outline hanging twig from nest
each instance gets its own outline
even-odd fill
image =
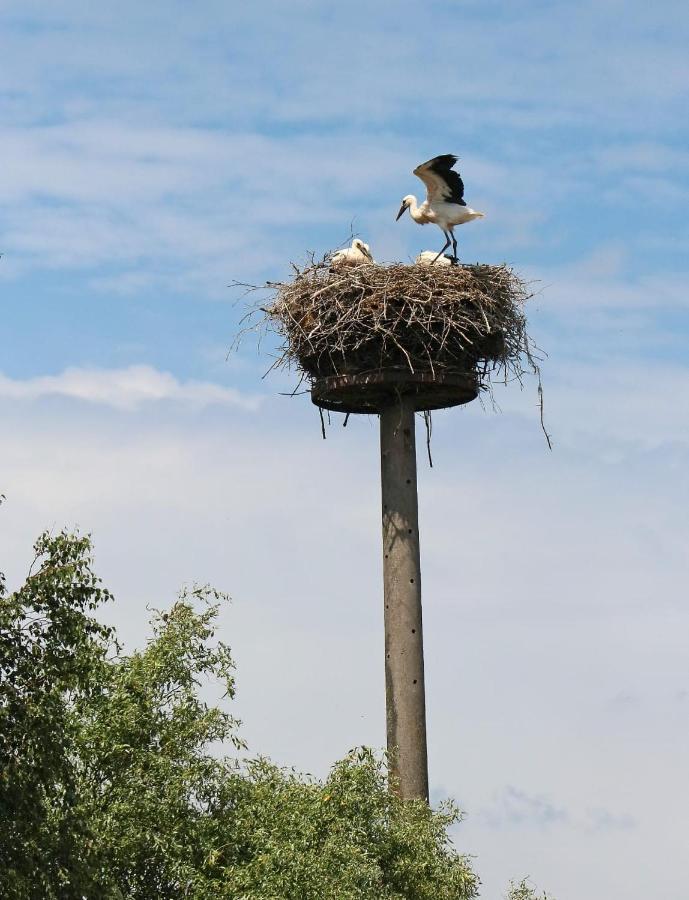
[[[539,405],[540,419],[540,424],[550,450],[552,451],[552,444],[550,436],[546,429],[544,422],[544,395],[539,371],[538,382]]]
[[[432,414],[430,410],[424,410],[423,415],[426,432],[426,443],[429,465],[432,469],[433,465],[431,450],[432,424]]]

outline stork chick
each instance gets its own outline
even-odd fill
[[[331,265],[334,268],[342,268],[348,266],[353,266],[375,263],[369,249],[369,245],[356,237],[352,242],[351,246],[338,251],[332,256]]]
[[[449,153],[434,158],[416,167],[412,172],[423,181],[427,190],[426,200],[419,206],[415,195],[408,195],[403,198],[401,206],[396,218],[399,219],[408,208],[414,222],[424,225],[430,223],[436,224],[443,232],[447,241],[435,259],[439,258],[452,243],[453,250],[453,264],[457,264],[457,243],[454,233],[454,227],[485,216],[469,207],[464,200],[464,185],[459,173],[452,169],[459,158]]]
[[[434,251],[427,250],[422,252],[415,258],[415,264],[428,267],[434,264],[441,267],[445,266],[449,266],[453,264],[453,257],[446,254],[441,256]]]

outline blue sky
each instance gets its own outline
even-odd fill
[[[476,856],[487,897],[500,897],[509,877],[528,873],[562,900],[682,896],[689,711],[686,609],[689,379],[687,337],[689,13],[682,2],[444,2],[329,5],[322,2],[97,4],[0,2],[0,300],[2,315],[0,490],[8,496],[0,516],[3,567],[16,584],[27,566],[31,541],[43,527],[78,526],[93,531],[100,569],[118,597],[108,614],[132,644],[145,639],[146,605],[166,602],[183,582],[211,580],[235,598],[222,626],[239,659],[240,710],[252,749],[318,773],[355,743],[383,744],[376,422],[362,418],[320,440],[317,418],[306,398],[287,401],[288,375],[260,379],[271,359],[250,342],[226,359],[242,310],[230,282],[278,279],[310,249],[320,253],[345,241],[353,223],[381,260],[406,259],[439,243],[437,234],[395,217],[402,195],[423,190],[410,170],[437,153],[459,153],[468,201],[488,217],[458,231],[460,257],[512,264],[540,289],[529,310],[532,333],[550,355],[543,368],[552,455],[539,432],[534,384],[497,392],[501,415],[474,406],[436,416],[434,470],[420,469],[432,780],[436,794],[452,793],[469,812],[456,841]]]

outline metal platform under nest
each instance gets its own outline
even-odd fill
[[[312,402],[323,409],[352,414],[376,414],[398,403],[402,397],[410,399],[415,411],[427,411],[452,407],[468,403],[477,398],[480,389],[475,371],[453,374],[422,372],[416,373],[380,370],[368,373],[330,376],[315,379],[311,391]]]

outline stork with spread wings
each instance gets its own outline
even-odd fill
[[[459,157],[445,153],[415,167],[413,173],[423,181],[427,190],[426,200],[419,205],[414,195],[408,195],[403,198],[397,219],[408,209],[413,220],[419,224],[435,223],[443,232],[446,242],[435,258],[434,263],[452,243],[453,250],[452,262],[457,265],[457,243],[454,233],[454,227],[484,216],[484,214],[468,207],[464,199],[464,185],[460,175],[453,168]]]

